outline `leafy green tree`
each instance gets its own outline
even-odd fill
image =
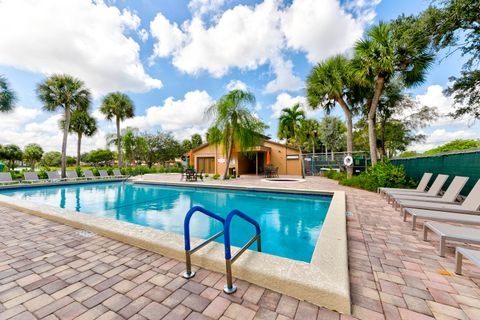
[[[23,154],[21,149],[19,146],[12,144],[8,144],[10,145],[4,145],[1,149],[0,158],[7,161],[8,165],[9,168],[13,170],[15,167],[15,162],[18,161],[22,160]]]
[[[93,150],[83,156],[83,161],[94,164],[94,166],[97,166],[101,164],[104,164],[113,160],[114,158],[114,153],[109,149],[96,149],[98,150]]]
[[[125,130],[124,134],[122,136],[122,144],[125,152],[125,156],[129,164],[130,164],[134,161],[135,155],[136,150],[137,152],[137,146],[139,137],[138,129],[136,128],[127,127]]]
[[[455,140],[435,148],[429,150],[423,153],[425,155],[430,155],[447,152],[453,151],[457,151],[475,148],[480,148],[480,140]]]
[[[56,167],[61,165],[62,157],[62,153],[60,152],[54,151],[50,151],[52,152],[48,152],[44,153],[41,159],[41,163],[43,166],[50,167]]]
[[[367,91],[371,90],[371,94],[367,95],[366,103],[369,138],[369,146],[372,165],[376,164],[378,159],[377,153],[376,116],[378,105],[386,84],[395,79],[399,79],[404,86],[408,87],[420,84],[424,81],[426,73],[433,60],[433,56],[424,42],[408,36],[411,29],[403,20],[399,20],[392,24],[388,24],[381,22],[370,29],[367,34],[367,38],[357,42],[355,46],[355,57],[352,63],[353,74],[356,80],[362,83]]]
[[[292,108],[283,108],[279,119],[278,136],[281,139],[285,139],[291,142],[294,146],[298,147],[300,154],[301,169],[302,173],[302,177],[305,178],[305,171],[302,151],[300,137],[300,130],[302,123],[305,119],[305,112],[301,108],[299,104],[295,104]]]
[[[211,145],[215,146],[215,155],[217,155],[217,150],[219,145],[221,145],[224,138],[222,132],[218,127],[214,126],[212,126],[207,130],[206,137],[207,142]],[[215,174],[217,171],[217,165],[215,162]]]
[[[23,156],[24,161],[30,163],[32,171],[33,170],[35,169],[35,163],[40,161],[42,158],[44,152],[41,146],[35,143],[31,143],[33,144],[29,144],[24,147]]]
[[[115,92],[107,95],[103,100],[100,108],[100,112],[104,114],[107,120],[111,120],[115,119],[117,132],[117,141],[118,165],[120,169],[123,165],[122,160],[121,131],[120,125],[123,120],[134,117],[135,111],[135,107],[133,101],[125,94],[119,92]]]
[[[229,173],[229,169],[232,153],[234,143],[236,147],[241,152],[259,144],[264,139],[263,132],[267,127],[263,122],[254,116],[249,108],[255,101],[254,95],[249,92],[240,90],[233,90],[221,97],[217,103],[212,106],[207,110],[207,114],[214,119],[214,126],[218,128],[222,133],[223,138],[222,143],[227,154],[226,166],[223,179],[227,179]]]
[[[321,120],[320,125],[320,138],[325,146],[327,150],[331,150],[332,160],[334,160],[333,153],[339,151],[344,150],[345,144],[345,136],[346,128],[343,122],[337,117],[327,115]]]
[[[163,162],[174,159],[180,155],[180,145],[178,141],[174,139],[170,133],[160,132],[160,131],[155,134],[151,134],[147,133],[143,134],[143,138],[145,142],[146,147],[145,154],[145,160],[150,168],[151,168],[153,164],[159,162]]]
[[[347,151],[348,155],[352,155],[353,149],[353,116],[356,110],[353,105],[347,103],[355,100],[354,95],[358,86],[351,74],[351,70],[350,61],[345,57],[341,55],[337,55],[315,66],[310,73],[307,79],[307,98],[310,105],[315,109],[322,106],[328,113],[334,108],[336,104],[340,105],[345,116],[347,125]],[[353,173],[353,166],[347,167],[347,176],[351,177]]]
[[[56,74],[45,79],[42,83],[38,84],[36,89],[38,98],[44,103],[43,108],[47,111],[54,112],[60,109],[63,110],[63,117],[64,121],[61,164],[61,174],[64,179],[66,177],[67,155],[66,156],[68,134],[70,126],[71,114],[72,111],[81,110],[87,110],[91,103],[91,92],[85,87],[84,82],[69,75]]]
[[[81,158],[81,145],[83,136],[91,137],[96,134],[97,130],[97,124],[96,119],[89,115],[88,112],[82,110],[78,110],[73,112],[71,116],[70,123],[69,132],[77,134],[77,149],[76,166],[79,167]],[[60,127],[63,129],[65,123],[63,119],[60,123]]]
[[[421,155],[421,154],[415,151],[405,151],[401,153],[400,153],[398,157],[402,158],[413,157]]]
[[[306,150],[315,154],[315,153],[321,145],[320,137],[321,129],[320,123],[315,119],[307,119],[301,122],[300,132],[301,140]]]
[[[15,92],[11,89],[7,80],[3,75],[0,75],[0,113],[8,112],[12,110],[17,99]]]
[[[182,153],[186,153],[193,149],[192,143],[191,140],[187,139],[184,139],[181,144],[182,152]]]
[[[203,142],[202,138],[200,134],[196,133],[197,134],[193,134],[191,138],[192,148],[195,148],[203,144]]]

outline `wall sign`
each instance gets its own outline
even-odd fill
[[[288,160],[297,160],[299,159],[299,155],[287,155],[286,158]]]

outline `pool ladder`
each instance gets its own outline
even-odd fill
[[[191,262],[191,255],[207,244],[224,234],[224,247],[226,267],[226,273],[227,283],[224,287],[224,292],[228,294],[234,293],[237,289],[235,285],[233,285],[232,272],[232,264],[255,242],[257,242],[257,250],[261,253],[261,233],[259,224],[253,219],[239,210],[232,210],[225,219],[202,207],[198,206],[193,206],[187,213],[184,222],[184,233],[186,262],[186,270],[182,277],[189,279],[195,276],[195,272],[192,271]],[[197,212],[199,212],[222,223],[223,229],[193,248],[191,248],[190,239],[190,222],[192,215]],[[232,220],[236,216],[237,216],[245,220],[254,226],[256,230],[255,235],[239,250],[232,256],[231,247],[230,227]]]

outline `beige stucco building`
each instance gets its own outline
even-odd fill
[[[237,175],[253,174],[262,175],[269,164],[278,169],[278,175],[290,175],[301,176],[301,166],[299,154],[299,150],[270,140],[265,140],[262,144],[245,152],[240,152],[234,147],[229,168],[230,174],[233,174],[234,170]],[[226,167],[226,155],[221,146],[214,146],[207,143],[200,146],[194,149],[190,152],[192,159],[191,163],[197,171],[203,170],[204,173],[215,174],[223,174]]]

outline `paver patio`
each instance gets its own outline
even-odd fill
[[[222,274],[202,269],[188,282],[179,276],[184,270],[184,264],[157,254],[96,235],[88,236],[76,229],[0,206],[0,319],[127,319],[290,319],[349,319],[353,317],[342,315],[240,280],[236,281],[239,290],[232,296],[225,295],[222,291],[225,280]],[[403,223],[400,216],[378,194],[340,186],[335,181],[314,177],[303,183],[281,183],[285,187],[347,190],[347,210],[353,214],[348,219],[348,246],[353,316],[360,319],[480,319],[480,270],[465,261],[463,277],[448,272],[454,269],[453,249],[449,248],[445,259],[436,254],[436,242],[423,242],[421,231],[412,231],[409,223]],[[251,177],[243,177],[234,184],[276,186]],[[179,181],[179,176],[160,175],[149,179]],[[232,183],[227,181],[214,181],[219,184]]]

